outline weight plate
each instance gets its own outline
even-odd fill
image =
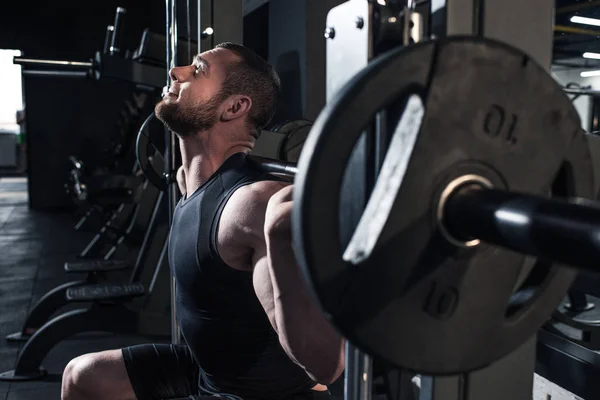
[[[297,162],[307,136],[312,126],[312,122],[307,120],[292,120],[294,121],[289,121],[277,127],[273,131],[284,135],[284,139],[280,143],[278,151],[278,158],[283,161],[290,162]]]
[[[152,184],[160,190],[165,191],[169,188],[166,179],[162,176],[162,172],[158,172],[153,166],[159,157],[164,166],[164,162],[159,144],[162,138],[157,133],[158,131],[164,135],[164,127],[159,130],[152,126],[152,122],[162,125],[153,112],[146,119],[139,130],[136,142],[136,157],[138,164],[144,175],[148,180]]]
[[[294,192],[293,227],[294,248],[303,271],[324,311],[342,334],[358,347],[401,368],[432,375],[456,374],[482,368],[516,349],[537,331],[562,299],[574,277],[573,270],[537,261],[531,273],[522,278],[525,256],[487,244],[461,249],[444,238],[437,222],[437,207],[444,188],[459,177],[476,174],[501,189],[545,196],[553,192],[557,179],[569,188],[567,195],[591,198],[593,181],[589,151],[577,114],[566,95],[546,71],[518,49],[487,39],[468,37],[453,37],[397,49],[375,60],[353,78],[322,111],[309,134],[299,160]],[[375,186],[349,244],[342,243],[339,217],[343,176],[358,137],[373,122],[377,111],[405,102],[399,124],[391,130],[390,145]]]
[[[574,311],[565,306],[569,303],[562,303],[553,314],[551,319],[545,325],[545,329],[549,331],[568,338],[572,342],[579,344],[591,350],[597,351],[600,350],[600,312],[595,303],[590,303],[590,308],[582,311]],[[593,298],[589,300],[597,301],[597,299]]]

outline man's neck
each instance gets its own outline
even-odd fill
[[[186,180],[186,191],[188,195],[193,193],[209,179],[231,155],[238,153],[249,153],[253,146],[253,141],[249,135],[245,136],[241,135],[237,138],[233,138],[225,132],[219,132],[214,130],[199,133],[193,136],[184,138],[180,138],[180,146],[182,158],[182,164],[184,169]]]

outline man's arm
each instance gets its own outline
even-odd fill
[[[344,372],[344,340],[326,318],[310,292],[298,265],[293,249],[291,235],[292,185],[282,189],[270,198],[266,211],[265,228],[265,236],[268,266],[272,284],[275,312],[275,319],[281,343],[289,356],[305,368],[318,382],[327,384],[332,383]]]
[[[240,269],[253,269],[253,279],[256,294],[266,312],[273,327],[278,334],[280,344],[289,357],[304,369],[315,381],[325,384],[333,383],[344,370],[344,341],[325,317],[311,294],[298,266],[291,245],[291,236],[289,232],[289,220],[291,208],[291,187],[282,189],[283,185],[277,182],[259,182],[238,189],[227,202],[221,218],[217,240],[221,256],[228,265]],[[240,261],[239,254],[248,254],[250,260],[246,263]],[[248,253],[241,249],[249,249]]]

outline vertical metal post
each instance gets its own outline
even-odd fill
[[[169,152],[167,159],[168,165],[166,170],[168,174],[169,182],[169,196],[168,196],[171,215],[174,213],[176,205],[178,201],[178,189],[174,179],[172,179],[177,169],[177,161],[178,141],[176,136],[171,132],[169,132],[169,139],[167,148]],[[171,50],[170,68],[175,68],[178,64],[178,32],[177,9],[177,0],[171,0],[171,28],[170,32]]]
[[[197,23],[197,37],[198,49],[198,53],[201,53],[203,49],[202,48],[201,43],[202,45],[202,13],[201,9],[202,10],[201,6],[202,0],[197,0],[197,10],[198,14]]]
[[[404,46],[408,46],[410,44],[411,40],[412,16],[416,5],[415,0],[407,0],[405,8],[404,20],[404,24],[403,29],[404,30],[403,41]]]
[[[326,43],[326,98],[329,102],[336,92],[360,70],[365,67],[373,56],[373,41],[372,28],[373,4],[363,0],[350,0],[331,9],[327,16],[325,36],[328,39]],[[377,168],[375,148],[382,148],[383,142],[374,140],[373,131],[364,133],[357,143],[343,182],[341,206],[343,214],[340,219],[341,242],[348,242],[362,214]],[[347,341],[345,350],[346,360],[344,391],[345,400],[371,400],[372,359]],[[356,191],[356,185],[361,186],[364,190]],[[384,123],[379,128],[384,129]]]
[[[165,169],[168,182],[169,225],[171,225],[173,215],[177,202],[178,190],[174,182],[175,180],[171,178],[176,171],[176,159],[177,143],[175,135],[167,129],[165,129]],[[167,87],[171,85],[170,69],[177,65],[177,13],[176,0],[166,0],[166,34],[167,38],[166,45],[167,77]],[[180,344],[180,335],[176,312],[176,284],[175,277],[171,275],[171,294],[170,298],[171,304],[171,339],[173,344]]]
[[[348,342],[346,342],[346,349],[344,395],[344,400],[370,400],[372,391],[372,361],[371,357],[365,354]]]
[[[186,0],[186,35],[187,55],[186,62],[187,64],[191,64],[192,59],[193,55],[192,56],[191,35],[191,12],[190,1],[192,0]]]

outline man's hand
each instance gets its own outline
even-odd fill
[[[265,218],[265,235],[271,239],[291,241],[291,216],[293,205],[292,197],[293,191],[293,185],[289,185],[280,190],[271,197],[268,203]]]

